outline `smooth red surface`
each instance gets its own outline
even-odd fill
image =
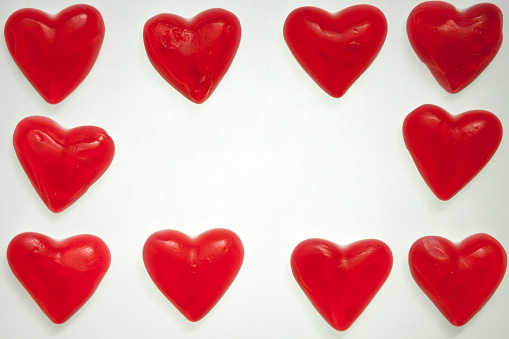
[[[391,250],[386,244],[378,240],[361,240],[345,246],[341,246],[329,241],[321,239],[307,239],[295,247],[291,259],[291,266],[293,274],[297,282],[318,312],[333,328],[339,331],[345,331],[350,327],[369,304],[389,276],[393,262]]]
[[[77,5],[66,8],[54,16],[36,9],[22,9],[15,12],[8,18],[4,28],[5,39],[9,52],[17,65],[25,76],[41,96],[50,104],[56,104],[62,101],[80,85],[92,68],[98,56],[104,38],[105,30],[103,19],[98,10],[88,5]]]
[[[423,237],[415,242],[410,249],[409,256],[410,271],[415,281],[436,306],[449,322],[456,326],[461,326],[467,323],[490,299],[503,279],[507,265],[507,255],[501,244],[494,238],[486,234],[475,234],[458,243],[453,243],[447,239],[436,236]]]
[[[233,60],[240,43],[241,33],[240,23],[236,16],[230,12],[222,9],[209,9],[190,19],[186,19],[173,14],[160,14],[153,17],[146,22],[143,33],[145,47],[149,60],[162,77],[184,96],[195,103],[202,103],[209,98],[229,68]]]
[[[495,115],[489,112],[479,110],[469,111],[456,116],[451,115],[440,107],[432,105],[422,105],[409,114],[404,120],[403,133],[405,143],[421,175],[434,194],[441,200],[448,200],[464,187],[480,172],[493,156],[501,142],[503,132],[501,123]]]
[[[13,139],[14,148],[21,165],[36,191],[48,208],[55,213],[61,212],[72,204],[84,194],[92,184],[98,180],[111,164],[115,149],[113,141],[103,129],[92,126],[84,126],[71,129],[65,129],[49,118],[38,116],[34,116],[26,118],[19,122],[14,132]]]
[[[410,14],[407,23],[407,31],[410,42],[419,59],[427,66],[437,81],[447,92],[452,93],[460,92],[478,77],[494,58],[499,50],[503,39],[502,31],[503,19],[502,13],[498,7],[489,3],[478,4],[463,10],[458,10],[449,3],[437,1],[429,1],[417,5]]]
[[[172,230],[162,230],[151,235],[144,244],[143,257],[146,268],[154,283],[168,300],[189,320],[194,322],[203,318],[218,302],[232,283],[240,270],[243,261],[244,251],[240,238],[234,232],[224,229],[213,229],[203,233],[196,238],[192,238],[178,231]]]
[[[107,245],[98,237],[91,235],[79,235],[59,241],[37,233],[22,233],[12,239],[7,249],[7,259],[12,272],[50,320],[57,324],[64,323],[83,306],[95,291],[110,266],[111,258]]]
[[[383,46],[387,33],[387,24],[384,14],[376,7],[369,5],[356,5],[344,9],[336,13],[330,13],[316,7],[304,7],[298,8],[291,12],[284,23],[284,37],[290,50],[301,66],[316,83],[328,94],[337,98],[343,96],[348,89],[372,63]]]

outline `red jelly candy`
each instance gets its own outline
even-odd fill
[[[456,93],[461,91],[477,78],[495,57],[502,43],[502,32],[503,18],[502,13],[498,7],[489,3],[477,4],[465,10],[460,11],[450,4],[439,1],[429,1],[417,5],[410,14],[407,23],[407,31],[410,42],[419,59],[427,66],[440,85],[449,93]]]
[[[15,12],[9,17],[5,25],[4,32],[6,42],[9,52],[17,65],[25,76],[41,96],[50,104],[56,104],[62,101],[80,85],[92,68],[98,56],[104,38],[105,30],[103,19],[98,10],[88,5],[77,5],[66,8],[54,16],[35,9],[22,9]]]
[[[209,98],[229,68],[233,60],[240,43],[241,33],[240,23],[236,16],[230,12],[222,9],[211,9],[200,13],[191,19],[187,19],[171,14],[160,14],[153,17],[146,22],[143,33],[145,46],[148,57],[153,66],[166,81],[187,98],[196,103],[202,103]]]
[[[406,118],[403,125],[403,134],[405,143],[420,173],[429,187],[438,198],[442,200],[450,199],[481,171],[495,153],[501,141],[503,132],[501,123],[497,117],[488,111],[469,111],[457,116],[452,116],[440,107],[432,105],[422,105],[409,114]]]
[[[215,305],[225,293],[237,275],[243,262],[244,252],[242,242],[236,234],[226,229],[214,229],[203,233],[194,239],[180,232],[173,230],[165,230],[156,232],[149,237],[144,245],[143,256],[145,266],[152,280],[165,297],[189,320],[194,322],[203,318]]]
[[[109,268],[111,259],[108,247],[100,238],[92,235],[80,235],[58,241],[38,233],[22,233],[12,239],[7,249],[7,259],[12,272],[50,320],[57,324],[64,323],[82,307],[93,294]]]
[[[389,276],[392,266],[392,253],[386,244],[378,240],[363,240],[344,246],[340,246],[332,242],[321,239],[307,239],[295,247],[291,259],[291,265],[293,274],[297,282],[318,312],[333,328],[339,331],[345,331],[350,327],[369,304]]]
[[[486,234],[475,234],[456,244],[444,238],[435,236],[424,237],[416,241],[412,246],[409,253],[409,261],[411,274],[416,282],[449,322],[456,326],[461,326],[467,323],[490,299],[503,279],[507,265],[507,255],[501,244],[494,238]]]
[[[316,7],[304,7],[296,9],[289,14],[284,25],[284,35],[286,42],[292,53],[302,67],[315,82],[328,94],[337,98],[343,96],[348,89],[372,63],[383,46],[387,33],[387,24],[384,14],[376,7],[369,5],[357,5],[346,8],[336,13],[330,13]]]
[[[49,209],[55,213],[61,212],[72,204],[82,196],[94,182],[96,182],[107,169],[112,162],[115,147],[113,141],[103,129],[92,126],[84,126],[71,129],[65,129],[49,118],[36,116],[23,119],[16,127],[13,138],[14,149],[23,168],[37,193]]]

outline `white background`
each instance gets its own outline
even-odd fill
[[[496,114],[505,126],[509,126],[509,42],[504,43],[497,57],[476,81],[459,94],[451,95],[442,89],[412,51],[405,32],[407,15],[420,1],[376,0],[369,2],[384,11],[389,25],[387,40],[376,60],[340,100],[329,97],[302,70],[285,45],[282,30],[285,17],[294,9],[308,4],[334,12],[357,3],[353,1],[244,0],[190,1],[126,1],[100,0],[88,2],[102,13],[106,27],[105,40],[97,62],[81,86],[63,102],[52,107],[37,94],[12,61],[4,42],[0,46],[0,201],[1,215],[0,238],[0,337],[5,338],[439,338],[507,338],[508,330],[509,278],[504,280],[489,303],[466,325],[459,329],[449,324],[410,277],[407,260],[408,249],[421,236],[438,235],[457,241],[478,232],[489,233],[509,249],[508,211],[509,173],[509,142],[505,138],[489,165],[464,189],[448,202],[439,201],[425,185],[403,143],[401,128],[405,116],[423,103],[436,104],[454,114],[474,109],[486,109]],[[190,323],[165,299],[149,278],[142,261],[142,247],[147,236],[160,229],[177,229],[192,236],[217,226],[231,229],[241,237],[245,248],[245,260],[237,279],[214,309],[199,323]],[[46,115],[67,128],[90,124],[104,128],[116,142],[116,154],[110,169],[80,200],[58,216],[50,212],[39,199],[18,162],[12,146],[12,133],[18,121],[29,115]],[[209,100],[201,105],[193,104],[168,85],[151,66],[144,49],[142,31],[145,21],[158,13],[174,13],[187,18],[213,6],[229,10],[238,16],[243,29],[240,47],[228,73]],[[392,273],[373,301],[348,331],[339,334],[320,317],[295,282],[290,269],[290,254],[299,241],[318,236],[341,244],[374,237],[388,243],[395,257]],[[112,265],[92,299],[64,325],[51,324],[9,270],[4,254],[11,238],[24,231],[34,231],[59,239],[88,232],[104,239],[112,253]],[[29,0],[0,2],[0,22],[4,23],[13,11],[29,6],[54,14],[74,2]],[[509,14],[509,2],[501,0],[496,5]],[[476,2],[456,1],[455,6],[464,8]]]

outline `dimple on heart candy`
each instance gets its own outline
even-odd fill
[[[56,324],[63,324],[80,309],[94,293],[110,266],[111,256],[107,245],[98,237],[91,235],[78,235],[59,241],[38,233],[28,232],[17,235],[11,241],[7,249],[7,260],[10,268],[14,275],[49,319]]]
[[[427,236],[416,241],[412,246],[409,253],[409,262],[411,274],[418,285],[431,300],[448,321],[455,326],[462,326],[472,319],[491,298],[504,277],[507,266],[507,255],[501,244],[494,238],[486,234],[475,234],[458,243],[454,243],[447,239],[436,236]]]
[[[115,150],[114,142],[103,129],[93,126],[83,126],[70,129],[66,129],[47,117],[33,116],[24,119],[17,124],[13,137],[13,143],[16,154],[21,165],[37,193],[49,209],[56,214],[63,211],[81,197],[88,190],[90,186],[100,178],[112,162]]]
[[[458,93],[475,80],[486,68],[496,56],[501,46],[503,38],[503,18],[501,10],[494,4],[486,3],[478,4],[463,10],[459,10],[449,3],[438,1],[429,1],[422,3],[415,7],[408,17],[407,26],[408,37],[413,48],[418,57],[428,68],[440,85],[449,93]]]
[[[156,286],[171,303],[191,322],[198,321],[208,314],[225,293],[236,277],[241,267],[244,256],[244,249],[240,238],[232,231],[225,229],[212,229],[192,238],[177,230],[164,230],[154,233],[146,240],[143,250],[143,259],[148,273]]]
[[[302,242],[295,247],[291,257],[291,266],[293,274],[297,282],[313,305],[323,318],[335,329],[339,331],[345,331],[353,324],[375,296],[389,276],[393,262],[392,253],[389,247],[381,241],[372,239],[358,241],[345,246],[341,246],[324,239],[309,239]]]
[[[21,71],[41,96],[50,104],[56,104],[62,101],[77,88],[90,72],[99,54],[105,36],[105,26],[101,15],[97,9],[88,5],[74,5],[63,10],[54,16],[36,9],[27,8],[16,11],[8,19],[4,28],[5,40],[9,51],[13,59]]]

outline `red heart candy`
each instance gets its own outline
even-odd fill
[[[292,254],[291,261],[292,272],[297,282],[318,312],[333,328],[339,331],[344,331],[348,329],[369,304],[389,276],[392,266],[392,253],[386,244],[378,240],[361,240],[345,246],[340,246],[332,242],[321,239],[308,239],[297,245]]]
[[[301,66],[316,83],[328,94],[337,98],[343,96],[348,89],[372,63],[383,46],[387,33],[387,24],[384,14],[376,7],[369,5],[357,5],[346,8],[336,13],[330,13],[316,7],[304,7],[298,8],[291,12],[284,23],[284,37],[290,50]]]
[[[241,33],[240,23],[236,16],[230,12],[222,9],[211,9],[200,13],[191,19],[185,19],[179,16],[171,14],[160,14],[153,17],[146,22],[143,33],[145,46],[148,57],[153,66],[166,81],[187,98],[196,103],[202,103],[209,98],[229,68],[233,60],[240,43]]]
[[[4,32],[6,43],[10,53],[15,62],[25,76],[41,96],[50,104],[56,104],[62,101],[80,85],[92,68],[98,56],[104,37],[105,26],[102,17],[98,10],[88,5],[77,5],[66,8],[54,16],[35,9],[22,9],[15,12],[9,17],[5,25]]]
[[[57,324],[64,323],[80,309],[93,294],[110,266],[111,258],[107,245],[98,237],[91,235],[79,235],[58,241],[38,233],[22,233],[12,239],[7,249],[7,259],[12,272],[50,320]]]
[[[48,208],[55,213],[61,212],[81,197],[88,189],[107,170],[113,159],[115,147],[113,141],[102,128],[91,126],[84,126],[71,129],[65,129],[49,118],[36,116],[26,118],[19,122],[14,132],[13,142],[17,157],[36,191]]]
[[[458,10],[449,3],[438,1],[429,1],[417,5],[410,14],[407,23],[407,31],[410,42],[419,59],[427,66],[440,85],[449,93],[456,93],[461,91],[477,78],[495,57],[502,43],[502,13],[498,7],[489,3],[477,4],[465,10]]]
[[[181,232],[173,230],[158,231],[150,236],[145,243],[143,251],[143,257],[146,269],[154,283],[163,294],[187,319],[194,322],[203,318],[215,305],[221,298],[232,283],[239,271],[243,261],[244,253],[242,242],[236,234],[226,229],[214,229],[203,233],[195,238],[191,238]]]
[[[412,246],[409,253],[409,262],[411,274],[418,285],[431,300],[449,322],[456,326],[461,326],[467,323],[490,299],[503,279],[507,265],[507,255],[501,244],[494,238],[486,234],[475,234],[456,244],[442,237],[432,236],[424,237],[416,241]]]
[[[447,200],[451,198],[466,185],[484,168],[496,151],[501,141],[503,132],[501,123],[495,115],[489,112],[479,110],[466,112],[456,116],[452,116],[440,107],[432,105],[422,105],[409,114],[405,119],[403,126],[403,134],[405,143],[420,173],[429,187],[440,200]]]

